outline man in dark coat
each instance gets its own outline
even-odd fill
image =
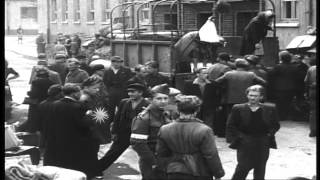
[[[215,114],[216,116],[216,109],[219,101],[217,91],[218,90],[217,83],[209,81],[207,78],[208,74],[208,72],[206,68],[201,68],[196,71],[197,75],[197,79],[196,77],[193,81],[186,81],[184,86],[183,93],[183,94],[188,95],[194,95],[201,99],[203,102],[201,106],[200,111],[198,115],[199,119],[202,119],[206,125],[210,127],[215,130],[214,127],[214,122],[216,119]]]
[[[42,67],[42,68],[37,69],[35,78],[32,82],[30,91],[28,92],[29,98],[33,100],[33,102],[29,104],[28,115],[28,120],[19,126],[19,131],[25,131],[33,133],[39,130],[40,128],[40,120],[38,116],[39,116],[40,111],[38,110],[38,106],[41,101],[45,100],[48,96],[47,92],[50,86],[54,84],[49,78],[49,74],[46,68]]]
[[[270,94],[271,92],[271,100],[275,102],[277,106],[279,114],[280,120],[287,120],[289,117],[289,113],[291,109],[292,105],[292,101],[296,91],[297,87],[297,76],[299,73],[297,67],[293,64],[291,63],[292,57],[292,55],[287,51],[281,51],[279,54],[280,64],[276,65],[268,74],[268,82],[270,91],[267,93]]]
[[[225,174],[221,163],[215,142],[212,129],[204,124],[201,120],[195,117],[200,108],[201,100],[195,96],[176,95],[178,110],[180,113],[180,117],[172,123],[170,123],[161,127],[158,134],[157,153],[159,157],[165,157],[170,159],[167,166],[166,170],[169,180],[213,180],[212,175],[216,178],[221,178]]]
[[[217,58],[217,62],[213,64],[213,65],[208,68],[208,78],[210,81],[214,81],[215,80],[219,77],[223,75],[225,73],[232,70],[231,66],[227,63],[230,61],[230,55],[224,52],[220,52],[222,53],[219,53]]]
[[[46,165],[51,164],[54,157],[51,157],[52,154],[49,152],[53,150],[52,149],[48,149],[47,146],[47,139],[51,129],[51,123],[54,121],[55,117],[52,110],[53,106],[53,103],[63,97],[62,94],[62,86],[58,84],[53,84],[48,90],[48,98],[43,101],[39,104],[39,110],[40,130],[40,144],[39,148],[44,150],[44,155],[43,164]]]
[[[61,167],[81,171],[85,173],[88,179],[90,179],[95,176],[97,162],[98,160],[97,155],[99,148],[98,140],[93,138],[90,129],[93,122],[89,121],[85,118],[86,112],[85,110],[78,101],[80,97],[80,87],[73,84],[67,84],[62,89],[64,97],[53,104],[53,113],[55,114],[55,118],[50,119],[51,123],[50,132],[47,138],[47,148],[52,154],[52,161],[48,165]]]
[[[158,62],[150,60],[151,61],[146,62],[145,64],[146,70],[148,74],[145,77],[146,83],[147,81],[147,86],[150,88],[154,87],[154,86],[162,84],[166,84],[170,85],[171,84],[169,78],[159,73],[159,66]]]
[[[120,103],[119,108],[116,114],[113,122],[112,133],[114,136],[114,140],[110,148],[106,154],[99,161],[100,166],[102,170],[106,169],[128,148],[130,144],[130,140],[131,130],[132,119],[136,116],[148,106],[148,101],[143,98],[143,94],[145,90],[145,86],[139,83],[135,83],[129,85],[127,89],[129,98],[123,99]]]
[[[62,81],[62,86],[65,82],[66,76],[68,72],[68,69],[66,61],[66,56],[61,54],[59,54],[55,56],[55,62],[48,67],[49,69],[58,73],[59,73],[61,81]]]
[[[103,81],[106,87],[107,93],[109,94],[110,106],[110,118],[111,122],[114,119],[115,109],[119,104],[122,99],[127,97],[127,81],[134,76],[134,74],[130,69],[130,68],[124,66],[123,64],[124,60],[120,57],[118,56],[114,56],[112,57],[111,58],[111,67],[105,70],[103,78]],[[111,137],[110,131],[109,133],[109,137]]]
[[[276,144],[274,135],[279,130],[280,126],[275,106],[271,104],[264,104],[260,103],[263,98],[264,92],[264,88],[259,85],[255,85],[249,87],[246,91],[248,103],[238,104],[234,105],[227,122],[226,137],[227,142],[230,143],[230,148],[237,149],[237,158],[238,164],[231,180],[245,180],[250,170],[254,169],[253,177],[256,179],[263,180],[265,175],[266,162],[267,162],[269,155],[269,148],[276,148]]]
[[[242,38],[242,43],[240,51],[240,55],[244,56],[245,55],[250,54],[254,54],[254,52],[256,48],[256,44],[260,42],[267,35],[267,31],[272,29],[269,25],[275,16],[272,11],[268,10],[268,11],[261,12],[249,22],[249,24],[245,27]]]
[[[38,55],[42,53],[46,53],[45,48],[46,42],[44,38],[43,33],[39,33],[39,36],[36,38],[37,52]]]

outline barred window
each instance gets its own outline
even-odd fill
[[[80,21],[80,4],[79,0],[74,0],[74,21],[76,22]]]

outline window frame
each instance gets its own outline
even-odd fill
[[[64,2],[60,5],[62,6],[61,10],[62,8],[62,22],[64,23],[68,22],[69,17],[69,13],[68,0],[63,0],[60,2]]]
[[[87,19],[86,19],[89,24],[90,22],[90,24],[95,21],[95,7],[94,0],[87,0]]]
[[[280,22],[297,22],[298,20],[298,5],[299,1],[297,0],[280,0]],[[286,15],[286,10],[285,3],[289,3],[287,2],[291,3],[291,17],[285,17]],[[293,10],[295,14],[293,15],[292,16],[292,12]],[[296,5],[294,6],[296,7],[292,7],[292,4]]]
[[[51,23],[56,23],[58,19],[58,11],[57,4],[57,0],[52,0],[50,1],[51,5],[50,3],[51,8],[50,11],[51,9],[50,15],[50,19]]]

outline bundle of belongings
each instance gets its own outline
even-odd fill
[[[73,180],[86,180],[86,175],[83,173],[79,171],[68,169],[51,166],[39,166],[33,165],[31,164],[31,160],[29,155],[24,155],[22,156],[6,157],[5,162],[5,180],[66,180],[64,179]]]

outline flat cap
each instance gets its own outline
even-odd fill
[[[124,60],[119,56],[112,56],[110,60],[113,62],[123,62]]]
[[[104,70],[105,69],[104,65],[100,64],[96,64],[91,67],[92,72],[94,72],[100,70]]]
[[[251,64],[258,64],[259,62],[259,57],[254,55],[248,55],[244,57],[245,60]]]
[[[38,55],[38,59],[45,59],[46,58],[46,54],[44,53],[39,53]]]
[[[225,61],[230,61],[230,55],[228,53],[224,52],[220,52],[218,55],[218,59],[219,58]]]
[[[129,84],[127,88],[128,92],[130,90],[137,90],[144,91],[145,90],[145,86],[143,84],[139,83],[132,83],[134,84]]]
[[[152,60],[147,62],[146,61],[145,66],[147,66],[157,69],[159,68],[159,63],[155,61]]]
[[[235,61],[236,68],[237,67],[247,67],[249,64],[247,60],[246,62],[246,60],[241,58],[237,58]]]
[[[154,86],[151,90],[151,93],[156,94],[154,93],[159,93],[169,95],[170,93],[169,85],[167,84],[162,84]]]
[[[37,65],[42,65],[47,66],[48,64],[47,60],[39,60],[37,63]]]
[[[56,54],[55,57],[55,59],[62,59],[66,58],[66,55],[64,54]]]
[[[69,63],[81,64],[80,63],[80,61],[78,59],[74,58],[70,58],[66,61]]]

